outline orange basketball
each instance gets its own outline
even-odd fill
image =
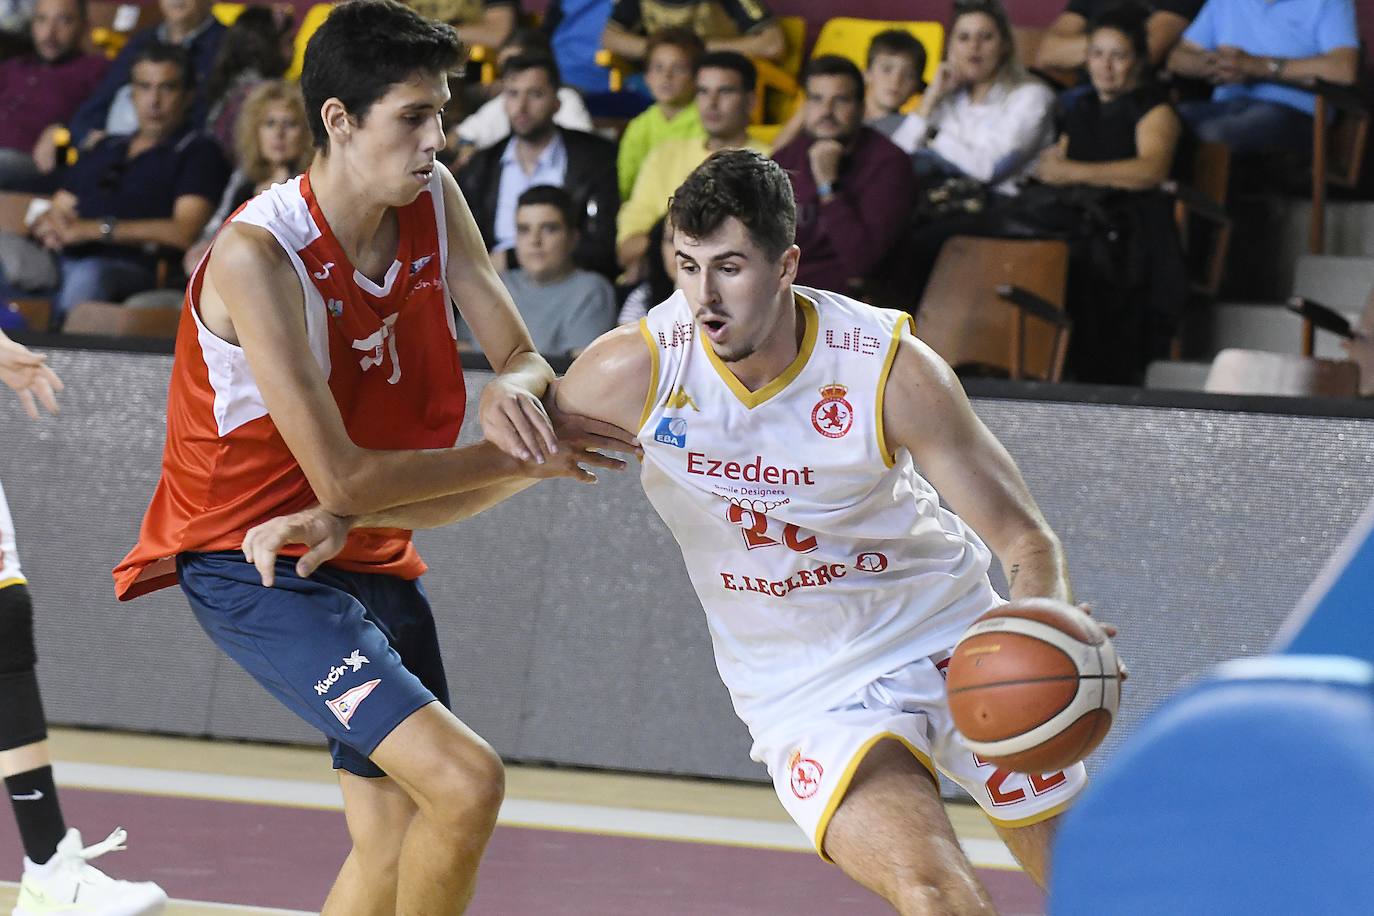
[[[1103,628],[1079,609],[1051,599],[1025,599],[1009,603],[981,616],[956,644],[947,672],[946,688],[952,717],[967,746],[983,759],[1016,772],[1040,774],[1063,769],[1085,758],[1106,737],[1118,709],[1120,689],[1117,655]]]

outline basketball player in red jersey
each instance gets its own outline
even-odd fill
[[[1082,762],[1054,774],[1014,774],[979,758],[962,745],[949,713],[942,673],[953,645],[976,617],[1001,602],[986,574],[993,556],[1002,562],[1012,596],[1073,600],[1063,550],[1007,452],[978,419],[950,367],[912,335],[907,314],[868,306],[838,293],[796,286],[795,204],[789,180],[776,162],[739,149],[713,155],[678,188],[671,207],[680,288],[636,326],[613,330],[593,343],[555,386],[557,407],[636,431],[645,451],[641,475],[646,494],[677,540],[712,634],[717,668],[754,740],[751,755],[768,768],[780,801],[822,855],[908,916],[992,916],[995,907],[961,847],[940,799],[937,772],[968,790],[1029,874],[1044,887],[1055,821],[1087,783]],[[350,522],[311,509],[264,523],[245,537],[244,552],[268,571],[280,546],[302,540],[313,547],[298,571],[307,573],[341,544]]]
[[[552,377],[488,260],[479,232],[451,174],[434,159],[444,140],[439,116],[448,98],[446,74],[460,62],[460,46],[450,27],[425,20],[393,0],[356,0],[338,6],[308,44],[301,83],[317,154],[308,174],[275,186],[246,204],[228,221],[190,280],[175,348],[162,475],[135,545],[113,574],[121,600],[179,582],[206,634],[279,700],[329,737],[353,846],[324,906],[324,913],[452,913],[464,910],[503,795],[503,768],[492,748],[451,713],[433,617],[418,579],[425,570],[406,529],[387,509],[398,506],[452,520],[480,511],[542,477],[593,479],[586,466],[619,467],[624,463],[587,449],[608,440],[591,423],[562,423],[557,437],[539,400]],[[267,517],[317,504],[335,513],[367,517],[327,568],[305,581],[284,562],[267,589],[239,551],[244,532]],[[488,439],[471,447],[454,448],[464,416],[465,392],[450,301],[459,308],[498,376],[482,397],[479,414]]]

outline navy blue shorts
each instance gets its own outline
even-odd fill
[[[431,608],[420,582],[382,574],[349,572],[326,566],[304,580],[294,572],[295,558],[278,559],[274,587],[264,588],[257,570],[238,552],[183,553],[176,558],[181,587],[206,634],[229,656],[292,711],[327,736],[335,767],[367,778],[386,774],[368,758],[378,744],[410,714],[436,700],[451,705]]]

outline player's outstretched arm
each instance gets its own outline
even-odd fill
[[[11,339],[0,329],[0,381],[16,392],[25,411],[32,419],[39,419],[38,403],[54,416],[60,411],[54,394],[63,390],[63,383],[53,370],[46,365],[46,356],[32,351]]]
[[[489,441],[462,448],[425,450],[369,450],[358,447],[349,436],[324,375],[311,353],[306,332],[302,289],[285,253],[267,230],[234,223],[222,232],[213,249],[201,298],[202,317],[211,329],[241,346],[272,419],[325,509],[337,515],[354,516],[526,477],[541,478],[559,476],[587,479],[590,475],[577,465],[577,455],[560,455],[541,465],[518,462]]]
[[[1038,596],[1073,602],[1061,543],[1040,512],[1011,456],[975,414],[954,372],[936,353],[909,333],[904,333],[886,386],[883,410],[884,435],[890,450],[905,446],[927,479],[956,513],[984,539],[1003,565],[1013,598]]]
[[[608,424],[614,431],[598,428],[601,433],[623,440],[623,430],[636,437],[642,425],[649,397],[655,386],[653,354],[638,325],[634,324],[616,328],[599,337],[572,363],[567,372],[553,387],[554,416],[564,423],[568,415]]]
[[[444,196],[444,209],[448,244],[446,281],[459,309],[497,377],[484,391],[479,406],[479,418],[486,438],[513,457],[523,461],[545,459],[558,449],[554,428],[540,401],[555,374],[545,359],[536,351],[524,322],[491,263],[477,225],[454,177],[444,165],[436,163]]]

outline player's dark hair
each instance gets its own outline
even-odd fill
[[[705,69],[723,69],[733,71],[740,75],[742,87],[746,92],[754,90],[757,82],[757,69],[751,60],[744,55],[733,51],[714,51],[702,55],[697,61],[694,70],[694,76]]]
[[[847,58],[834,54],[818,56],[809,61],[802,72],[801,84],[804,88],[811,78],[821,76],[843,76],[849,78],[854,86],[856,99],[862,103],[864,99],[865,89],[863,74],[855,64]]]
[[[516,208],[532,205],[549,205],[555,207],[561,215],[567,228],[571,230],[580,229],[576,217],[577,209],[571,195],[563,188],[551,185],[537,185],[529,188],[519,195]]]
[[[549,53],[536,51],[520,53],[508,59],[502,66],[502,77],[507,78],[519,73],[531,70],[541,70],[545,72],[552,87],[556,89],[561,85],[561,75],[555,59]]]
[[[913,35],[904,29],[890,29],[881,32],[874,36],[869,45],[866,58],[866,66],[871,67],[876,57],[881,54],[892,55],[904,55],[912,59],[918,78],[923,72],[927,62],[927,52],[922,43]]]
[[[300,83],[306,103],[308,120],[315,148],[328,152],[328,139],[320,109],[329,98],[338,98],[350,115],[363,122],[373,104],[394,86],[418,74],[435,74],[452,72],[463,59],[462,45],[453,29],[446,24],[430,21],[395,0],[350,0],[337,6],[311,38],[307,46]]]
[[[772,159],[746,148],[718,151],[695,169],[676,191],[670,201],[669,218],[676,231],[694,238],[704,238],[715,232],[730,216],[738,219],[745,227],[752,241],[772,260],[776,260],[795,241],[796,213],[792,186],[784,170]]]
[[[154,40],[138,51],[132,62],[130,69],[143,62],[172,64],[178,69],[182,88],[188,91],[195,89],[195,72],[189,55],[182,47]]]

